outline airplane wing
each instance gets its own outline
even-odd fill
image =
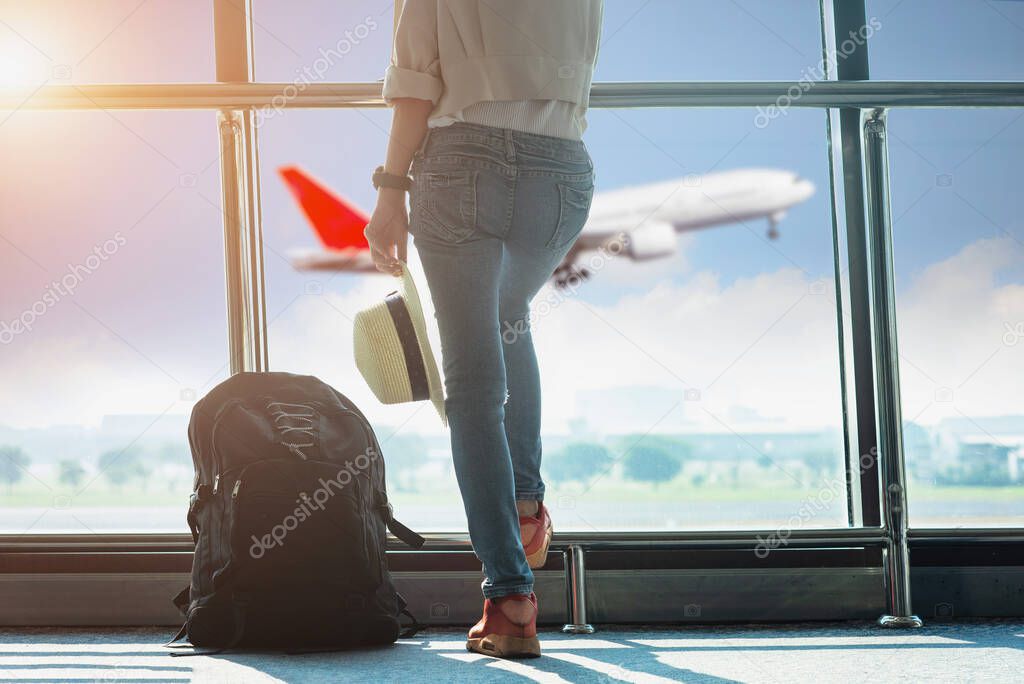
[[[361,250],[349,248],[340,250],[327,249],[321,250],[292,250],[287,253],[292,266],[298,270],[307,271],[338,271],[362,273],[378,273],[368,250]]]

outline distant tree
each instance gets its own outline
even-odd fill
[[[191,459],[190,450],[186,442],[172,441],[162,443],[157,452],[157,457],[160,462],[165,463],[179,465],[191,465]]]
[[[77,488],[86,474],[86,470],[78,461],[70,460],[64,460],[59,463],[59,482],[73,488]]]
[[[1005,462],[995,462],[989,459],[979,459],[975,461],[962,462],[945,468],[934,477],[937,484],[948,486],[1005,486],[1012,485]]]
[[[659,449],[682,463],[692,458],[694,450],[693,444],[687,438],[668,435],[649,434],[645,435],[634,434],[625,436],[619,439],[616,446],[622,451],[630,451],[636,446],[640,446]]]
[[[98,463],[99,470],[109,482],[119,489],[126,483],[136,479],[144,481],[149,472],[143,462],[140,451],[136,447],[130,446],[123,449],[116,449],[107,451],[100,455]]]
[[[669,481],[678,475],[682,467],[681,461],[661,448],[647,446],[639,446],[627,453],[623,461],[624,475],[628,480],[651,483],[655,488],[661,483]]]
[[[381,446],[386,466],[386,471],[389,485],[397,491],[404,491],[415,492],[420,488],[416,475],[427,459],[428,448],[422,436],[412,433],[408,434],[394,433],[387,437]]]
[[[567,445],[561,450],[552,454],[544,459],[544,470],[551,480],[556,483],[572,481],[583,482],[605,470],[612,464],[613,460],[612,456],[608,449],[602,445],[594,443],[576,442]]]
[[[8,494],[10,494],[14,485],[22,479],[30,463],[30,459],[21,447],[11,446],[2,446],[0,449],[0,481],[6,482]]]
[[[802,452],[799,456],[800,460],[809,474],[812,483],[816,483],[823,479],[829,471],[831,466],[836,462],[836,456],[829,450],[820,449]]]

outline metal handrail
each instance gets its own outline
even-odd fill
[[[892,253],[892,225],[886,118],[886,110],[879,109],[863,112],[863,138],[865,142],[866,202],[868,209],[868,252],[872,286],[871,290],[872,328],[875,356],[875,385],[877,389],[878,445],[883,524],[889,536],[883,556],[888,613],[880,618],[880,624],[886,626],[915,627],[923,625],[921,619],[912,613],[909,552],[906,535],[908,528],[907,512],[906,473],[903,445],[893,258]]]
[[[842,81],[822,81],[803,84],[785,81],[765,82],[661,82],[597,83],[592,86],[590,103],[591,107],[790,107],[813,108],[838,107],[866,108],[937,107],[1024,107],[1024,82]],[[39,88],[0,88],[0,110],[176,109],[323,108],[382,107],[381,82],[372,83],[204,83],[47,85]]]
[[[573,544],[593,549],[618,548],[707,548],[753,548],[767,539],[779,536],[780,530],[730,530],[573,532],[557,533],[552,543],[557,549]],[[167,552],[191,552],[193,547],[189,533],[139,533],[63,534],[40,533],[0,535],[0,553],[19,552],[89,552],[149,550]],[[871,527],[867,528],[833,528],[795,529],[786,534],[785,547],[790,548],[844,548],[860,546],[878,546],[886,543],[887,537],[884,528]],[[959,528],[955,529],[911,529],[907,535],[911,540],[928,543],[986,542],[1024,539],[1024,528]],[[423,551],[469,551],[471,547],[468,534],[455,532],[423,533],[426,540]],[[409,549],[402,542],[389,537],[389,548],[398,551]]]

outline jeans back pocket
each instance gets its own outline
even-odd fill
[[[412,221],[409,229],[415,234],[421,234],[446,242],[460,242],[469,238],[475,230],[477,215],[477,171],[470,169],[439,171],[420,171],[415,178]]]
[[[560,198],[559,219],[554,232],[546,245],[547,249],[562,249],[571,244],[581,232],[589,215],[594,190],[593,183],[572,185],[561,183],[557,183]]]

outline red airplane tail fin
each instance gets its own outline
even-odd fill
[[[303,211],[324,246],[333,249],[368,249],[368,244],[363,234],[364,230],[370,218],[350,202],[332,192],[300,168],[292,166],[278,168],[279,173]]]

